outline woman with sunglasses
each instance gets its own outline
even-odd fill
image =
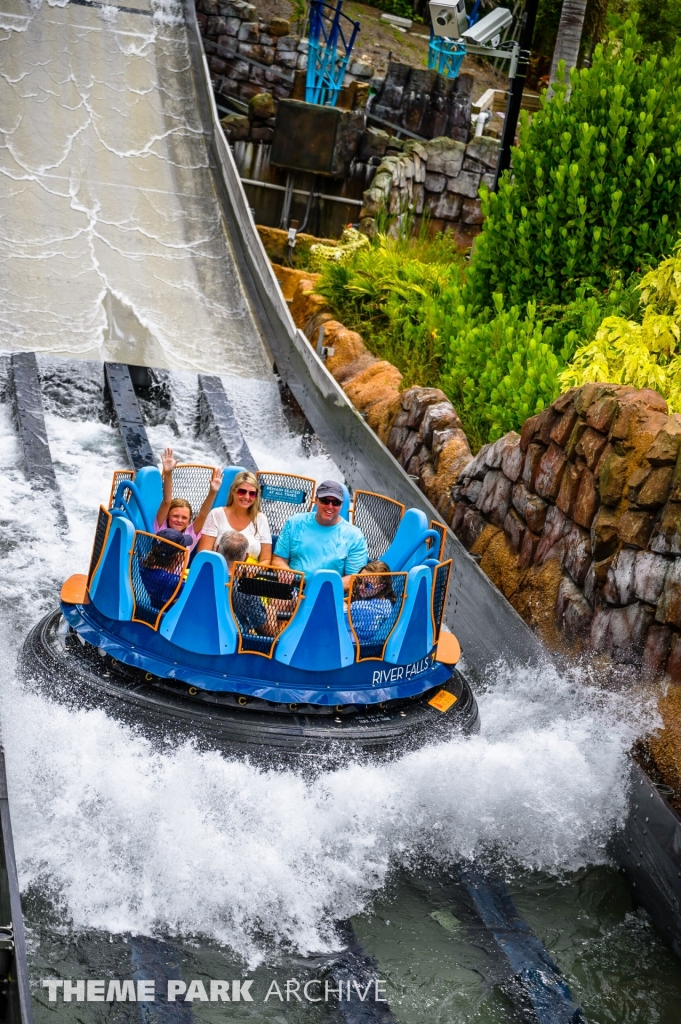
[[[271,561],[272,545],[271,533],[266,516],[260,510],[260,489],[256,477],[247,470],[236,475],[225,506],[213,509],[206,518],[198,550],[217,550],[221,537],[226,533],[232,531],[242,533],[248,541],[248,556],[250,560],[266,565]]]

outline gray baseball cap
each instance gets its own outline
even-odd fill
[[[334,480],[325,480],[318,485],[316,495],[317,499],[324,497],[332,497],[336,498],[342,502],[345,500],[345,493],[342,484]]]

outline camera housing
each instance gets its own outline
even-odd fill
[[[478,46],[491,43],[498,46],[498,39],[496,39],[505,28],[513,22],[512,12],[508,9],[499,7],[462,32],[462,36],[465,42]]]
[[[468,28],[468,19],[465,6],[465,0],[430,0],[429,7],[433,32],[437,36],[455,39],[459,39]]]

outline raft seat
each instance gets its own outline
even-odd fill
[[[167,610],[161,622],[159,633],[178,647],[195,653],[213,656],[235,654],[238,644],[238,632],[236,623],[229,610],[227,564],[222,555],[209,551],[203,551],[196,555],[187,581],[175,603]]]
[[[236,624],[239,652],[257,654],[270,658],[277,640],[295,618],[302,596],[305,574],[287,569],[272,569],[250,563],[236,563],[233,567],[233,576],[230,591],[231,613]]]
[[[186,547],[144,531],[136,531],[134,539],[129,569],[134,599],[132,621],[143,623],[156,630],[162,615],[176,598],[182,585],[182,577],[188,561],[188,552]]]
[[[215,467],[201,464],[182,463],[176,466],[172,474],[172,499],[181,498],[189,502],[192,510],[191,521],[193,521],[209,493],[211,479]]]
[[[381,559],[394,540],[406,507],[403,504],[378,493],[361,490],[355,490],[353,498],[352,523],[361,530],[367,541],[369,560]]]
[[[275,660],[303,671],[324,673],[346,667],[355,661],[355,651],[345,620],[343,600],[343,584],[339,574],[331,570],[318,570],[306,575],[304,599],[293,619],[279,638],[274,655]]]
[[[407,573],[363,573],[353,577],[351,581],[347,609],[347,625],[356,646],[356,658],[358,662],[366,660],[382,660],[388,640],[401,614],[406,594]]]
[[[261,490],[261,510],[266,515],[272,536],[272,542],[274,546],[285,524],[292,515],[311,510],[317,482],[313,479],[293,474],[264,471],[259,471],[257,477]]]

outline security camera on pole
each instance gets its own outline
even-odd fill
[[[509,93],[493,189],[497,190],[499,179],[504,170],[510,167],[511,150],[514,140],[530,55],[530,50],[538,8],[538,0],[527,0],[521,20],[519,41],[511,40],[501,43],[501,32],[514,20],[511,11],[505,8],[498,7],[469,27],[465,7],[465,0],[430,0],[429,6],[434,35],[455,39],[464,44],[467,53],[509,61]]]

